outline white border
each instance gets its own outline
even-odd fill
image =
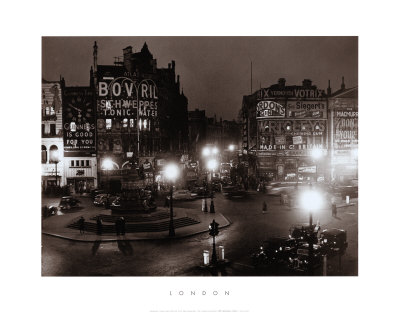
[[[71,1],[58,4],[53,1],[9,1],[3,6],[1,58],[3,62],[1,78],[3,105],[1,128],[3,142],[2,157],[3,173],[2,196],[5,201],[2,207],[2,282],[3,289],[1,307],[3,311],[27,311],[39,309],[43,311],[123,310],[134,311],[168,310],[179,311],[263,311],[274,310],[283,311],[319,309],[326,311],[370,310],[393,311],[398,287],[390,282],[398,275],[398,239],[399,207],[395,194],[398,194],[398,170],[397,131],[391,128],[398,124],[397,86],[399,69],[398,22],[398,10],[392,1],[371,2],[335,1],[324,4],[320,1],[246,2],[218,1],[153,1],[149,2],[115,1]],[[40,270],[40,216],[38,210],[40,199],[40,166],[38,149],[40,137],[39,118],[41,35],[295,35],[359,35],[360,67],[360,149],[359,277],[343,278],[121,278],[42,278]],[[187,289],[230,289],[230,298],[212,297],[168,297],[169,290],[178,289],[183,286]]]

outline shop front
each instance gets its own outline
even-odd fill
[[[96,188],[97,188],[97,166],[96,157],[65,157],[66,166],[65,167],[65,173],[67,185],[69,186],[69,190],[71,194],[78,194],[87,193]]]

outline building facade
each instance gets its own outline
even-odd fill
[[[95,42],[93,53],[94,62],[92,83],[95,91],[97,126],[97,162],[102,186],[107,185],[115,191],[127,188],[135,187],[135,183],[148,183],[154,180],[154,170],[158,157],[167,153],[184,154],[188,152],[188,122],[187,99],[180,89],[179,75],[175,75],[175,62],[168,63],[168,68],[157,68],[157,61],[150,52],[145,42],[140,52],[134,53],[131,46],[123,49],[123,61],[116,62],[112,65],[97,65],[98,46]],[[105,160],[110,160],[112,167],[105,168],[103,164]]]
[[[330,144],[330,163],[331,169],[330,176],[330,180],[335,182],[342,183],[358,178],[358,87],[355,87],[346,89],[343,81],[341,88],[337,91],[329,96]]]
[[[67,87],[62,79],[63,121],[63,135],[64,157],[64,175],[71,194],[78,193],[88,192],[92,189],[97,188],[97,169],[96,146],[96,117],[95,94],[94,88],[90,87]]]
[[[324,160],[328,153],[328,102],[325,92],[319,89],[306,78],[301,85],[295,85],[287,86],[285,79],[281,78],[278,83],[267,88],[262,88],[250,95],[243,97],[242,113],[243,117],[243,135],[242,140],[243,152],[250,175],[255,175],[261,179],[277,181],[314,181],[324,179],[327,167],[327,162],[312,156],[317,149]]]
[[[42,102],[41,143],[42,183],[42,191],[45,191],[50,188],[65,185],[64,165],[63,156],[62,118],[62,95],[60,82],[51,82],[42,80]]]

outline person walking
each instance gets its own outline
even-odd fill
[[[117,218],[115,222],[116,235],[119,236],[120,234],[120,218]]]
[[[125,221],[124,217],[121,217],[120,220],[120,229],[121,235],[123,235],[124,236],[126,231],[125,226]]]
[[[337,214],[337,207],[336,203],[333,202],[331,206],[332,210],[332,216],[336,218]]]
[[[78,225],[80,233],[80,234],[84,234],[85,228],[85,220],[83,216],[82,215],[78,221]]]
[[[97,233],[98,235],[102,235],[102,221],[101,217],[98,216],[97,219],[96,223],[97,225]]]
[[[267,211],[267,204],[265,201],[263,202],[262,213],[266,213]]]

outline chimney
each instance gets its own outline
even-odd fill
[[[279,78],[278,83],[278,84],[280,88],[284,88],[285,86],[286,81],[285,78]]]
[[[342,76],[342,80],[341,89],[344,90],[345,89],[344,76]]]
[[[175,71],[175,61],[173,60],[171,61],[172,65],[172,70]]]
[[[312,85],[312,81],[309,79],[304,79],[303,82],[303,87],[310,88]]]
[[[171,63],[168,63],[168,68],[170,71],[171,67]]]
[[[328,86],[327,91],[327,95],[330,96],[331,94],[330,80],[328,80]]]

